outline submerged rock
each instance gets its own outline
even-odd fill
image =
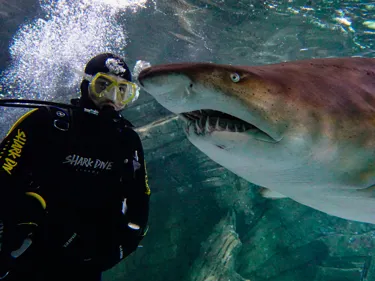
[[[188,278],[188,281],[225,281],[229,280],[234,281],[251,281],[244,278],[235,272],[235,258],[240,249],[242,244],[236,231],[236,216],[234,211],[232,210],[215,226],[212,233],[202,245],[200,255],[191,268],[191,272]]]

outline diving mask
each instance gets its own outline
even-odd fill
[[[126,104],[137,99],[139,95],[139,87],[134,83],[128,81],[120,77],[113,75],[101,72],[100,72],[93,76],[86,74],[84,78],[90,82],[89,87],[89,92],[92,97],[98,100],[109,100],[113,103],[117,110],[124,108]]]

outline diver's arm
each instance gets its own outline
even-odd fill
[[[28,236],[34,231],[38,221],[45,212],[36,194],[27,192],[29,172],[32,166],[31,159],[33,144],[40,141],[40,139],[36,139],[43,124],[46,119],[45,112],[40,110],[33,110],[24,115],[16,122],[0,145],[0,219],[4,224],[2,239],[2,245],[0,253],[0,275],[5,275],[13,265],[16,259],[22,255],[25,250],[30,246]]]
[[[26,179],[28,171],[31,167],[30,159],[33,145],[36,141],[35,138],[39,130],[41,121],[44,117],[44,113],[38,109],[29,112],[24,115],[16,122],[0,145],[0,219],[9,214],[8,209],[16,209],[17,201],[16,199],[26,191],[27,179]]]
[[[135,250],[147,231],[147,226],[149,214],[149,209],[150,189],[148,185],[148,181],[143,149],[141,141],[138,135],[133,131],[132,141],[134,149],[133,161],[134,175],[133,179],[127,183],[125,187],[127,190],[127,198],[126,203],[127,207],[126,218],[126,224],[123,229],[124,229],[123,237],[124,239],[124,251],[125,257]]]
[[[127,214],[130,222],[136,225],[140,226],[140,228],[145,229],[147,225],[149,213],[149,198],[151,193],[150,189],[148,185],[148,180],[146,167],[146,163],[144,157],[143,147],[140,139],[138,135],[136,135],[135,140],[136,144],[135,153],[133,161],[135,161],[133,165],[135,170],[134,175],[134,186],[130,186],[129,194],[127,200],[127,205],[128,209]],[[137,162],[138,162],[140,166],[136,168]]]

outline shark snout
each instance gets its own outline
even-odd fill
[[[156,98],[159,95],[181,91],[184,91],[191,83],[191,79],[186,75],[182,73],[160,73],[154,72],[150,69],[146,69],[139,74],[138,80],[143,89],[147,92],[151,94]]]
[[[138,77],[139,82],[143,89],[148,92],[156,98],[157,95],[169,92],[173,92],[175,90],[183,90],[191,86],[194,73],[202,67],[202,64],[197,63],[176,63],[172,64],[157,65],[142,70]],[[211,66],[208,64],[203,64],[205,66]]]

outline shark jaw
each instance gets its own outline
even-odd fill
[[[226,148],[225,140],[229,140],[233,143],[237,138],[240,141],[248,137],[252,137],[257,140],[272,143],[276,143],[281,140],[276,140],[271,137],[260,129],[253,125],[232,115],[214,110],[204,109],[179,114],[179,118],[185,123],[185,132],[188,138],[209,137],[216,136],[216,139],[220,139],[220,135],[224,141],[221,143],[217,143],[216,146],[222,149]]]
[[[232,115],[217,110],[207,109],[202,109],[179,113],[179,118],[183,123],[185,133],[189,141],[197,148],[217,163],[240,176],[253,182],[259,185],[263,183],[262,174],[269,169],[273,169],[278,162],[275,159],[285,158],[284,152],[285,145],[282,139],[276,140],[260,129],[252,124]]]

